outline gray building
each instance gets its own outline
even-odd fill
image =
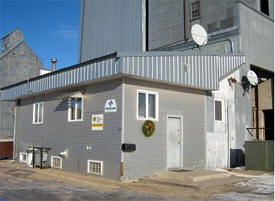
[[[79,62],[83,62],[91,59],[112,53],[116,51],[141,51],[145,50],[145,25],[143,28],[142,24],[145,18],[144,0],[130,0],[132,1],[124,0],[99,0],[87,1],[82,1],[80,27],[79,57]]]
[[[2,87],[39,75],[42,64],[36,55],[24,41],[24,36],[20,29],[17,28],[2,38],[2,50],[0,56],[0,87]],[[13,139],[14,129],[14,122],[13,118],[14,114],[14,102],[6,102],[0,101],[0,139]]]
[[[36,161],[34,147],[45,147],[49,149],[42,162],[53,167],[86,174],[90,173],[124,181],[129,180],[171,168],[182,168],[191,169],[199,167],[214,168],[233,167],[244,164],[244,141],[259,137],[259,114],[255,124],[252,128],[252,105],[258,114],[261,107],[273,111],[273,105],[268,102],[273,99],[272,93],[267,100],[260,100],[259,92],[270,91],[273,75],[273,19],[266,14],[273,14],[262,1],[170,1],[136,0],[94,1],[82,0],[79,57],[79,64],[2,88],[2,99],[8,101],[16,101],[16,124],[15,132],[16,140],[15,151],[19,161],[31,164]],[[194,44],[190,37],[190,29],[193,23],[200,23],[207,29],[211,37],[207,45],[198,50],[191,50]],[[253,89],[247,81],[246,74],[252,68],[264,82]],[[143,132],[151,131],[155,124],[154,134],[150,137],[145,136]],[[144,125],[148,119],[154,122]],[[268,6],[274,6],[270,0]],[[257,136],[252,136],[255,129]]]
[[[274,1],[263,0],[247,1],[234,1],[230,0],[222,1],[192,0],[194,1],[186,1],[185,14],[186,20],[182,26],[187,28],[186,37],[181,40],[175,38],[168,41],[163,38],[161,40],[157,40],[159,44],[151,43],[151,50],[174,51],[192,52],[194,44],[191,37],[190,31],[193,24],[201,24],[206,29],[210,36],[208,44],[200,49],[203,52],[244,53],[249,60],[251,69],[261,78],[259,84],[252,88],[252,106],[251,110],[253,114],[252,120],[253,124],[250,130],[256,140],[274,140],[274,125],[273,121],[274,111],[274,92],[273,94],[274,77]],[[159,31],[153,27],[149,32],[153,39]],[[162,23],[158,28],[163,27],[164,30],[165,27]],[[154,24],[157,19],[153,19],[152,24]],[[176,35],[182,35],[179,33],[172,33]],[[154,9],[151,14],[154,15]],[[177,19],[173,18],[174,22]]]
[[[262,140],[274,138],[272,120],[274,108],[273,106],[274,98],[273,90],[274,76],[274,0],[199,0],[136,0],[132,1],[122,0],[107,1],[109,0],[97,1],[82,0],[81,29],[80,37],[79,60],[80,62],[117,51],[175,51],[190,52],[198,50],[192,50],[194,43],[191,36],[191,27],[195,24],[201,24],[209,34],[208,44],[200,49],[202,52],[213,53],[242,53],[246,55],[249,60],[250,68],[255,71],[261,80],[258,86],[252,88],[252,98],[253,126],[251,131],[255,138]]]
[[[93,174],[124,181],[134,179],[170,168],[182,168],[191,169],[201,167],[207,167],[214,162],[210,160],[208,151],[209,143],[208,128],[222,129],[225,124],[230,127],[232,139],[231,144],[238,142],[239,148],[244,141],[252,138],[245,128],[250,126],[251,114],[241,112],[240,103],[244,110],[250,108],[250,93],[238,84],[229,84],[228,78],[233,77],[240,83],[243,76],[250,68],[244,55],[238,54],[220,54],[165,52],[140,52],[136,53],[117,53],[98,58],[66,68],[62,69],[2,88],[2,99],[8,101],[16,101],[16,148],[17,160],[31,165],[33,161],[40,161],[31,151],[36,147],[49,148],[45,158],[43,154],[43,163],[49,164],[53,167],[84,174]],[[223,146],[218,151],[222,159],[220,165],[230,165],[230,160],[235,163],[237,157],[230,159],[231,147]],[[154,122],[155,128],[153,135],[149,137],[144,135],[142,128],[147,119]],[[216,91],[216,96],[211,105],[208,100],[210,91]],[[136,150],[129,151],[125,145],[136,145]],[[223,92],[231,95],[226,99],[221,95]],[[215,114],[208,112],[208,108],[215,108]],[[231,106],[229,110],[224,110],[226,104]]]

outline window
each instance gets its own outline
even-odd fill
[[[51,156],[51,167],[56,168],[62,169],[62,158],[57,156]]]
[[[269,16],[269,4],[268,0],[260,0],[260,8],[261,12],[262,12],[267,15]]]
[[[43,111],[44,113],[43,109],[44,111],[43,107],[43,103],[36,103],[34,104],[33,105],[33,124],[42,124],[43,122]]]
[[[83,98],[81,97],[73,97],[69,99],[68,104],[68,121],[82,121],[83,119]]]
[[[214,107],[215,111],[215,120],[218,121],[223,121],[223,116],[222,111],[223,105],[222,101],[218,100],[215,100],[215,109]]]
[[[89,160],[88,159],[88,163],[87,172],[89,173],[101,175],[103,175],[103,161]]]
[[[142,120],[148,119],[153,120],[158,120],[158,93],[156,92],[151,92],[142,90],[138,90],[137,97],[137,119]]]
[[[198,1],[194,2],[192,4],[192,18],[190,19],[196,19],[200,17],[200,2]]]
[[[27,163],[27,153],[21,152],[20,151],[19,161],[25,163]]]

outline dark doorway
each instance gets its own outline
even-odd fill
[[[261,0],[260,2],[261,12],[262,12],[267,15],[269,16],[269,4],[268,0]]]
[[[265,140],[274,140],[274,111],[273,109],[271,110],[263,110],[264,114],[265,128]]]

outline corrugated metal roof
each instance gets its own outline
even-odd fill
[[[110,79],[114,76],[123,76],[134,77],[140,79],[147,79],[153,81],[164,82],[170,84],[175,84],[187,87],[198,88],[206,90],[214,90],[218,88],[219,79],[241,65],[245,63],[245,56],[241,54],[213,54],[197,53],[199,52],[185,54],[181,52],[141,52],[137,53],[116,53],[95,59],[66,68],[62,69],[12,85],[2,88],[2,100],[12,100],[26,96],[48,91],[51,90],[78,84],[87,84],[89,81],[100,80],[108,78]]]

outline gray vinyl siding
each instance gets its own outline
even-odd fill
[[[206,154],[205,149],[205,98],[206,92],[199,90],[174,87],[150,82],[125,79],[125,111],[124,134],[124,143],[135,143],[137,150],[132,153],[124,153],[125,179],[134,179],[142,176],[151,174],[157,171],[165,170],[167,166],[166,164],[167,156],[167,140],[166,127],[167,115],[183,115],[183,164],[184,168],[204,167]],[[152,137],[147,138],[143,134],[141,128],[144,121],[136,119],[137,89],[140,89],[159,92],[159,121],[155,122],[156,126],[156,130]]]
[[[25,152],[28,145],[51,147],[51,155],[57,155],[66,148],[68,149],[68,158],[63,160],[63,170],[85,174],[87,173],[87,159],[104,161],[104,172],[102,176],[118,180],[120,179],[121,141],[121,80],[114,80],[91,85],[85,87],[70,89],[84,91],[84,105],[83,121],[75,122],[68,122],[68,110],[67,102],[55,98],[61,95],[61,92],[49,93],[46,95],[30,99],[24,99],[21,101],[19,122],[19,152]],[[33,103],[44,101],[44,122],[40,125],[33,125],[32,122]],[[91,131],[90,127],[92,114],[104,114],[104,131]],[[115,99],[118,107],[118,111],[114,113],[104,113],[105,102],[109,99]],[[87,145],[92,147],[91,151],[86,150]],[[63,93],[69,91],[62,91]]]

